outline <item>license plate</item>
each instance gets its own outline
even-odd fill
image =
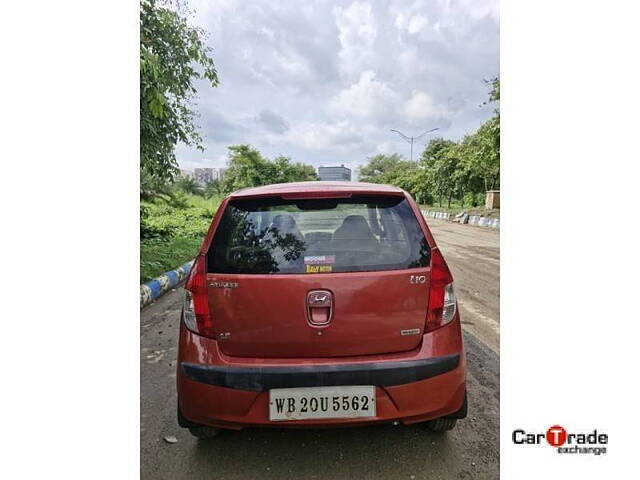
[[[269,417],[271,421],[331,418],[348,418],[371,417],[376,416],[375,386],[333,386],[329,387],[308,387],[277,389],[269,390]]]

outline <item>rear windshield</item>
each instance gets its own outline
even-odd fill
[[[423,267],[429,265],[429,247],[413,212],[405,198],[376,196],[339,199],[301,200],[285,200],[278,198],[268,198],[232,201],[227,206],[208,252],[208,271],[213,273],[273,274],[349,272],[405,269]]]

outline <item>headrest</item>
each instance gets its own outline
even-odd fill
[[[292,232],[297,229],[297,226],[294,217],[290,214],[280,214],[275,216],[272,222],[272,228],[275,228],[284,233]]]
[[[335,232],[334,238],[361,239],[367,239],[374,238],[368,223],[362,215],[349,215],[344,220],[341,226]]]

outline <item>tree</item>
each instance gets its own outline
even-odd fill
[[[407,162],[403,160],[403,157],[396,153],[392,154],[379,154],[369,158],[367,164],[360,167],[359,172],[359,179],[364,182],[377,183],[392,183],[392,180],[397,176],[398,172]]]
[[[223,191],[227,193],[243,188],[251,187],[276,183],[317,180],[317,176],[313,167],[302,163],[292,163],[289,157],[280,156],[272,161],[265,157],[256,149],[248,145],[236,145],[228,148],[229,152],[228,168],[224,175],[223,186]]]
[[[199,183],[191,176],[180,176],[175,183],[176,187],[186,193],[197,195],[203,195],[204,193],[203,189]]]
[[[482,104],[486,105],[492,102],[500,102],[500,82],[499,77],[495,77],[491,79],[483,81],[489,87],[490,91],[489,95],[489,99]],[[497,108],[495,113],[499,113],[499,109]]]
[[[276,179],[275,183],[285,183],[297,181],[314,181],[319,179],[315,169],[313,166],[301,163],[300,162],[292,163],[290,157],[280,156],[274,159],[273,162],[276,167]]]
[[[498,105],[494,110],[495,115],[481,126],[474,135],[475,139],[475,148],[472,154],[472,158],[477,170],[483,179],[485,191],[499,188],[500,172],[500,111]],[[500,101],[500,81],[498,77],[484,82],[490,87],[489,98],[483,105]]]
[[[488,190],[499,187],[500,158],[500,119],[499,106],[494,109],[495,115],[480,126],[476,132],[466,136],[459,142],[438,138],[432,139],[422,153],[419,162],[407,162],[399,154],[377,155],[369,158],[367,163],[360,168],[360,179],[367,182],[392,184],[401,187],[415,197],[419,202],[432,203],[435,197],[441,207],[445,198],[449,208],[454,198],[458,198],[464,208],[465,196],[475,205],[479,195]],[[481,106],[500,101],[500,82],[498,77],[485,81],[489,88],[489,98]]]
[[[204,77],[212,87],[218,86],[218,77],[211,54],[211,48],[205,45],[205,30],[188,24],[185,14],[171,8],[172,4],[168,1],[156,0],[141,0],[140,27],[140,158],[141,176],[151,177],[156,182],[164,183],[172,181],[178,170],[174,150],[178,142],[203,150],[201,138],[194,121],[196,116],[193,107],[196,91],[194,81]]]
[[[223,189],[222,184],[220,180],[216,178],[210,181],[206,182],[204,189],[204,197],[209,198],[219,195],[223,194]]]
[[[158,178],[144,172],[141,172],[140,181],[140,199],[144,201],[151,201],[157,199],[161,199],[167,201],[169,201],[173,196],[172,188],[170,184],[159,179]]]
[[[420,163],[406,160],[399,154],[395,153],[393,154],[379,154],[369,158],[368,163],[360,167],[359,174],[360,181],[394,185],[403,189],[413,196],[419,201],[424,201],[424,189],[420,188],[424,177]]]
[[[449,196],[454,188],[453,179],[448,177],[451,173],[456,162],[457,156],[451,153],[456,144],[452,141],[441,138],[433,138],[427,145],[420,158],[420,162],[422,173],[417,184],[417,195],[421,198],[433,198],[437,197],[441,206],[443,196]]]
[[[433,168],[436,162],[449,150],[455,145],[455,142],[441,138],[434,138],[430,140],[422,154],[420,160],[425,168]]]
[[[447,205],[449,209],[451,205],[451,199],[456,191],[457,183],[456,173],[460,164],[460,159],[459,150],[457,144],[453,144],[442,151],[440,156],[435,161],[433,167],[434,172],[433,177],[433,185],[438,195],[440,207],[442,204],[442,200],[443,196],[447,198]]]
[[[499,187],[500,157],[500,122],[499,107],[494,110],[495,115],[480,126],[478,130],[471,135],[467,135],[459,143],[439,138],[431,140],[421,155],[421,169],[418,173],[416,195],[425,198],[430,194],[437,196],[439,204],[446,198],[449,207],[453,198],[459,198],[463,207],[465,195],[470,195],[472,199],[477,198],[477,194]],[[490,87],[489,98],[483,105],[500,101],[500,82],[498,77],[485,82]]]
[[[276,178],[275,166],[266,160],[258,150],[248,145],[236,145],[228,147],[229,153],[228,168],[225,173],[223,183],[223,188],[226,193],[240,189],[265,184],[274,183]]]
[[[468,194],[470,200],[471,206],[476,206],[477,194],[481,192],[484,193],[483,182],[480,174],[473,161],[473,157],[474,153],[477,148],[477,140],[476,135],[468,135],[457,145],[460,161],[457,171],[455,173],[456,193],[461,202],[461,206],[465,207],[465,198]]]
[[[469,145],[467,149],[467,156],[471,167],[481,180],[484,191],[499,188],[500,172],[500,124],[499,115],[496,115],[483,124],[477,131],[469,141]]]

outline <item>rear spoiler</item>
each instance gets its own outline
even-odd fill
[[[286,200],[321,199],[333,199],[350,198],[357,195],[374,196],[386,196],[401,197],[405,196],[405,192],[401,191],[383,191],[372,189],[326,190],[321,190],[317,190],[294,192],[279,192],[275,191],[265,192],[260,192],[253,194],[238,194],[235,192],[228,196],[229,200],[235,200],[255,198],[261,198],[274,197]]]

